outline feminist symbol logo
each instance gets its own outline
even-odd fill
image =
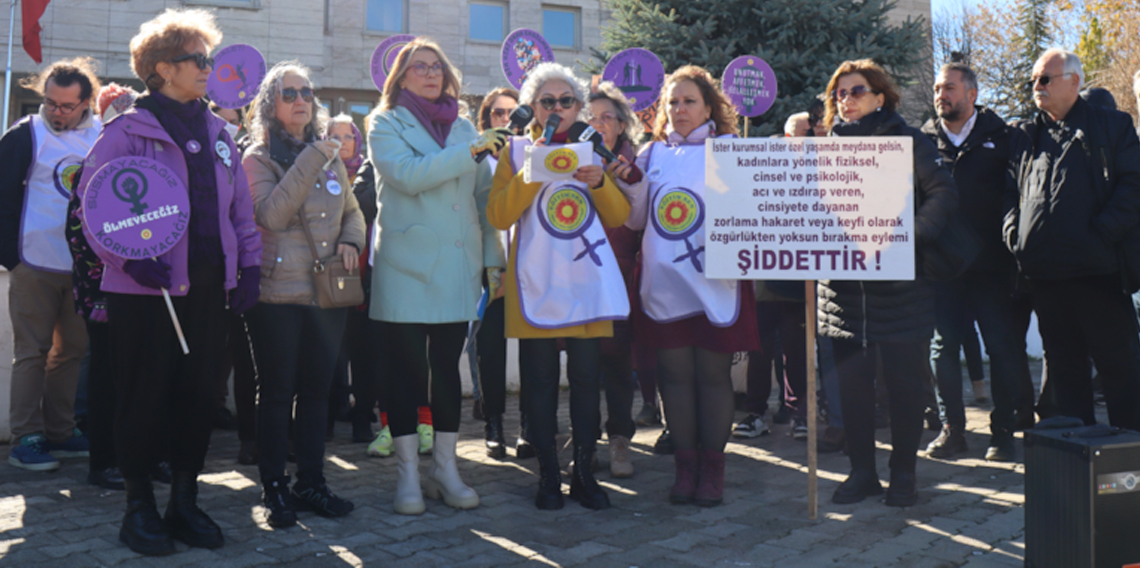
[[[543,227],[551,236],[563,240],[581,239],[585,249],[572,260],[577,261],[588,256],[598,266],[602,266],[602,260],[595,250],[607,242],[604,238],[592,243],[583,235],[591,225],[596,214],[588,196],[572,185],[556,189],[540,212],[539,219]]]
[[[112,191],[119,200],[132,204],[130,211],[136,215],[142,215],[146,210],[148,205],[142,202],[148,191],[147,179],[141,172],[135,169],[127,168],[116,173],[112,179]]]
[[[703,273],[703,268],[698,256],[705,250],[704,246],[695,247],[689,238],[703,226],[704,216],[703,200],[688,188],[674,188],[674,189],[662,191],[651,218],[655,229],[659,236],[668,241],[676,241],[683,240],[686,246],[686,252],[672,261],[676,263],[689,260],[698,273]]]
[[[218,69],[217,74],[219,82],[227,83],[235,81],[240,81],[236,88],[238,91],[238,97],[244,99],[246,94],[245,91],[248,81],[244,72],[244,64],[236,64],[238,65],[227,64],[221,65]]]

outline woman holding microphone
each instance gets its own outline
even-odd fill
[[[100,290],[106,294],[109,332],[116,393],[115,451],[126,488],[127,508],[118,537],[133,550],[146,556],[174,553],[173,537],[195,547],[217,548],[225,544],[221,529],[197,505],[197,476],[204,466],[229,320],[227,309],[239,314],[257,303],[261,242],[253,217],[248,184],[232,140],[225,130],[225,121],[212,115],[203,99],[213,60],[208,55],[223,39],[213,15],[206,11],[170,9],[142,25],[130,42],[131,68],[148,89],[133,106],[108,123],[88,155],[77,191],[79,204],[99,169],[114,159],[130,156],[149,158],[176,174],[189,194],[190,218],[187,233],[171,250],[153,259],[125,260],[97,244],[93,249],[104,264]],[[159,516],[149,475],[159,456],[170,455],[172,470],[171,495],[164,518]],[[190,352],[183,354],[161,290],[168,289]],[[90,226],[82,226],[88,243],[98,243]]]
[[[340,143],[320,139],[328,116],[314,94],[309,69],[294,61],[276,64],[266,76],[251,106],[250,133],[253,142],[242,161],[250,180],[257,223],[264,243],[260,302],[247,317],[258,374],[259,387],[257,425],[259,468],[270,527],[283,528],[296,524],[296,511],[314,511],[323,517],[342,517],[354,509],[353,503],[335,496],[326,484],[323,469],[329,393],[348,309],[319,307],[314,277],[314,247],[321,260],[332,256],[347,269],[357,269],[358,255],[365,241],[365,225],[339,152]],[[293,436],[297,461],[296,482],[290,490],[286,462],[290,439],[289,417],[294,416]]]
[[[676,478],[670,493],[671,502],[712,506],[722,502],[725,459],[724,449],[731,431],[735,405],[730,372],[734,352],[758,349],[753,287],[730,280],[716,280],[705,277],[704,218],[705,140],[715,137],[734,137],[737,133],[737,115],[730,101],[706,69],[685,65],[666,78],[661,99],[666,111],[658,113],[652,143],[642,149],[635,165],[646,175],[643,187],[632,190],[632,211],[627,226],[642,231],[642,267],[639,286],[641,309],[634,312],[634,339],[657,350],[661,394],[666,417],[675,445]]]
[[[505,261],[498,231],[487,222],[485,213],[492,172],[482,157],[504,147],[508,131],[491,129],[479,135],[472,124],[458,115],[461,76],[436,42],[421,36],[402,48],[386,81],[379,106],[369,118],[369,157],[376,169],[380,209],[374,226],[370,317],[381,322],[390,364],[387,412],[399,469],[394,506],[396,513],[413,515],[425,512],[418,469],[419,438],[417,434],[419,395],[431,378],[430,404],[435,431],[433,462],[423,485],[427,495],[460,510],[478,507],[480,497],[460,479],[455,459],[462,399],[458,364],[470,321],[475,319],[485,271],[496,282]]]
[[[599,417],[600,338],[613,336],[612,320],[626,318],[629,304],[618,265],[605,236],[604,227],[618,227],[629,214],[629,202],[600,165],[580,164],[570,181],[526,183],[523,168],[527,148],[567,144],[571,125],[584,116],[583,107],[588,88],[570,69],[555,63],[542,63],[533,69],[520,91],[520,103],[530,105],[536,113],[529,137],[514,137],[499,160],[486,214],[493,226],[504,231],[517,224],[504,280],[506,336],[519,338],[520,372],[526,395],[528,429],[539,460],[540,480],[535,502],[539,509],[563,508],[560,471],[555,442],[555,413],[558,400],[560,371],[558,339],[564,337],[568,359],[567,369],[571,390],[570,408],[575,456],[570,497],[589,509],[607,509],[610,500],[593,478],[591,465],[595,451]]]

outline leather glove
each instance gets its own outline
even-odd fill
[[[248,266],[240,268],[237,286],[229,292],[229,300],[230,308],[235,315],[240,315],[255,306],[259,298],[260,266]]]
[[[474,159],[480,152],[487,151],[493,154],[497,154],[506,145],[507,141],[513,134],[511,131],[504,128],[498,128],[494,129],[489,129],[483,132],[480,137],[470,143],[471,154]]]
[[[123,266],[123,270],[137,283],[145,287],[157,289],[169,289],[172,284],[170,274],[170,265],[160,259],[147,258],[147,259],[126,261]]]

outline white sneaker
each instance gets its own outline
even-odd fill
[[[793,419],[793,426],[790,433],[793,439],[800,440],[807,439],[809,433],[808,426],[805,421],[797,417]]]
[[[733,431],[733,436],[737,437],[752,438],[767,435],[771,432],[762,416],[755,414],[749,414],[744,420],[737,424]]]

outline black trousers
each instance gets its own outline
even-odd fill
[[[352,409],[353,419],[365,424],[375,420],[375,408],[381,397],[382,358],[383,351],[380,347],[383,343],[381,324],[369,318],[367,313],[351,307],[348,311],[341,356],[347,358],[351,371],[351,392],[355,401]]]
[[[256,441],[256,394],[257,384],[256,369],[247,325],[243,315],[231,314],[229,321],[229,332],[224,363],[220,378],[220,405],[224,404],[225,397],[228,393],[227,382],[231,370],[234,377],[234,399],[239,441]]]
[[[749,412],[763,416],[766,412],[772,384],[769,374],[773,361],[782,360],[784,374],[777,374],[777,380],[782,381],[784,389],[783,403],[800,418],[806,418],[806,400],[801,401],[806,392],[806,357],[805,304],[801,302],[785,302],[765,301],[756,303],[760,350],[749,352],[746,407]],[[777,364],[777,371],[782,370]]]
[[[346,308],[328,309],[305,305],[260,303],[246,314],[258,372],[257,438],[259,449],[259,470],[263,483],[283,478],[286,474],[286,458],[290,442],[289,419],[294,416],[294,437],[298,480],[308,485],[323,483],[323,463],[329,392],[342,334],[345,326]]]
[[[861,343],[851,340],[835,339],[833,345],[840,385],[841,406],[853,470],[875,471],[875,380],[877,359],[881,358],[883,374],[888,389],[892,451],[890,459],[890,468],[894,471],[914,473],[916,464],[916,456],[922,433],[925,395],[929,369],[929,340],[901,342],[873,342],[864,347]]]
[[[117,462],[114,446],[114,426],[116,410],[116,394],[110,332],[108,324],[87,320],[90,357],[88,365],[87,394],[87,436],[90,444],[89,463],[90,472],[100,471],[116,466]]]
[[[478,383],[480,391],[479,401],[485,416],[503,415],[506,409],[507,341],[505,335],[505,301],[501,298],[491,302],[486,308],[476,336],[476,347],[479,378]],[[525,413],[522,393],[520,392],[520,412]]]
[[[602,376],[607,406],[607,416],[605,424],[606,433],[611,438],[618,435],[632,438],[636,430],[636,425],[632,416],[635,382],[633,375],[633,349],[627,321],[614,321],[615,335],[610,338],[604,338],[600,340]],[[618,330],[622,327],[626,328],[621,334]]]
[[[433,324],[380,322],[382,335],[387,339],[389,367],[387,412],[390,430],[393,437],[415,434],[418,423],[418,407],[422,405],[424,390],[430,385],[430,404],[434,429],[441,432],[458,432],[462,405],[462,388],[458,365],[467,335],[468,322]]]
[[[168,456],[173,470],[198,473],[203,469],[211,432],[213,411],[216,405],[217,382],[227,339],[228,319],[223,266],[191,266],[189,291],[186,296],[171,298],[191,353],[183,354],[162,296],[107,294],[109,322],[116,394],[115,449],[121,472],[127,479],[147,476],[161,456]]]
[[[1048,367],[1047,381],[1055,398],[1059,414],[1081,418],[1087,424],[1095,424],[1094,408],[1092,402],[1090,356],[1102,380],[1110,422],[1114,426],[1140,430],[1140,338],[1136,315],[1130,297],[1120,290],[1120,275],[1111,275],[1058,280],[1034,280],[1034,307],[1038,316]]]
[[[529,442],[540,448],[553,448],[555,443],[560,374],[560,352],[557,338],[519,339],[521,381],[526,392],[525,398]],[[600,339],[566,338],[567,372],[570,389],[570,409],[573,443],[589,452],[595,451],[600,415],[599,403],[600,361]]]

